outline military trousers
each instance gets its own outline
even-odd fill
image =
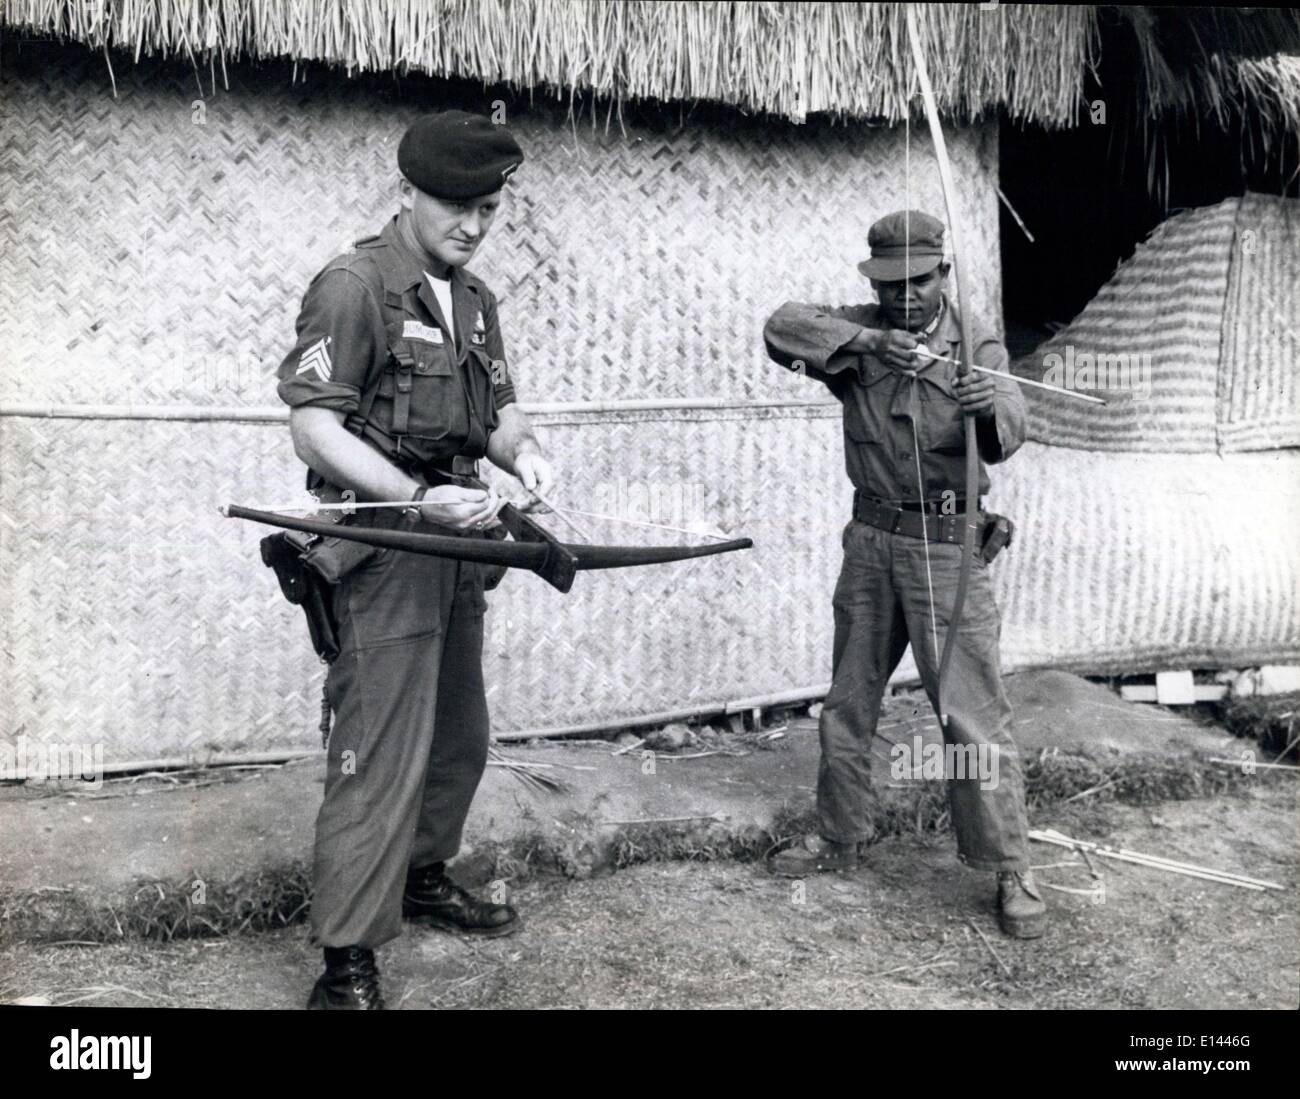
[[[938,670],[956,590],[961,556],[961,545],[929,543],[929,583],[924,541],[893,533],[853,520],[843,532],[844,561],[834,595],[833,682],[819,721],[821,753],[817,790],[817,808],[822,836],[845,844],[871,839],[872,770],[870,753],[886,685],[910,641],[923,684],[933,706],[938,699]],[[1009,732],[1011,709],[1002,686],[999,664],[1000,615],[993,596],[989,566],[977,557],[972,565],[968,592],[942,700],[949,719],[944,734],[948,765],[943,771],[960,860],[974,869],[1024,871],[1029,867],[1023,781],[1017,750]],[[929,591],[932,582],[934,597],[932,622]]]
[[[402,895],[408,869],[453,858],[459,850],[464,823],[487,761],[489,725],[481,662],[485,603],[482,566],[382,548],[337,584],[334,600],[341,649],[329,672],[326,694],[336,717],[329,744],[325,792],[316,825],[311,926],[316,945],[376,947],[400,934]],[[362,520],[377,526],[423,529],[391,513]]]

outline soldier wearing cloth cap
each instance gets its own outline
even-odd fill
[[[290,407],[294,450],[310,468],[309,487],[335,496],[351,491],[359,501],[412,500],[410,509],[360,509],[350,521],[379,527],[474,533],[495,527],[502,501],[495,492],[448,485],[442,475],[469,472],[483,456],[519,478],[526,488],[546,492],[553,474],[515,400],[493,293],[465,269],[495,220],[505,182],[524,158],[506,128],[460,111],[422,117],[407,130],[397,149],[400,209],[382,231],[326,265],[307,288],[297,322],[297,343],[280,365],[278,394]],[[481,665],[485,569],[474,564],[380,548],[339,579],[332,596],[340,649],[327,679],[327,698],[335,717],[314,852],[313,939],[324,948],[326,971],[314,986],[309,1008],[381,1008],[373,949],[399,934],[403,916],[460,932],[497,936],[517,929],[517,915],[509,905],[484,903],[448,879],[443,865],[457,853],[467,812],[485,766],[490,734]]]
[[[854,488],[854,516],[843,534],[844,562],[834,595],[833,683],[820,718],[821,756],[817,789],[818,832],[773,857],[772,870],[790,876],[857,867],[863,845],[872,838],[869,753],[886,684],[910,640],[922,681],[933,703],[938,696],[938,668],[962,559],[960,516],[980,503],[964,496],[964,414],[974,413],[981,461],[999,463],[1014,454],[1025,438],[1024,400],[1014,382],[976,372],[958,378],[956,365],[917,354],[917,348],[954,361],[962,358],[960,321],[945,288],[950,266],[944,261],[942,222],[920,211],[902,211],[881,219],[869,229],[870,259],[857,265],[875,289],[880,304],[827,307],[787,302],[770,317],[763,333],[770,358],[824,382],[843,403],[846,466]],[[943,700],[949,719],[943,735],[951,743],[976,746],[977,758],[996,759],[996,784],[977,775],[948,776],[949,803],[961,861],[972,868],[998,872],[997,906],[1003,931],[1018,938],[1041,935],[1047,912],[1029,869],[1023,784],[999,668],[1000,623],[989,571],[992,543],[975,560]],[[1005,371],[1008,352],[993,334],[973,325],[973,360],[977,366]],[[981,464],[979,493],[988,491],[988,475]]]

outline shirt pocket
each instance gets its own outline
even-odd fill
[[[933,384],[924,384],[920,394],[920,422],[918,429],[923,448],[928,451],[945,454],[962,454],[965,449],[965,433],[964,418],[955,396]]]
[[[890,437],[890,426],[889,422],[890,402],[882,386],[892,373],[885,367],[874,364],[864,365],[864,382],[851,381],[844,395],[844,426],[847,439],[858,445],[872,444],[881,445]]]
[[[391,362],[383,376],[378,395],[379,401],[387,407],[394,434],[419,438],[434,442],[465,432],[464,391],[444,345],[421,340],[402,339],[393,342],[390,348]],[[404,431],[399,424],[402,390],[406,389],[407,421]]]
[[[467,377],[472,405],[488,434],[498,426],[494,386],[494,376],[495,370],[493,361],[485,349],[478,347],[470,347],[466,359]]]

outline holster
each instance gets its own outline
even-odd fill
[[[1012,543],[1014,532],[1014,524],[1009,518],[993,513],[984,513],[984,521],[980,554],[986,564],[991,563],[1001,550]]]
[[[332,663],[340,651],[338,624],[334,604],[334,590],[342,578],[380,551],[379,547],[333,538],[293,531],[281,531],[263,538],[260,544],[261,555],[265,564],[274,570],[284,595],[289,602],[303,607],[313,648],[325,663]]]

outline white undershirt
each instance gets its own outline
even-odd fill
[[[426,272],[426,276],[437,300],[453,344],[456,338],[451,284],[449,279],[439,279]]]

